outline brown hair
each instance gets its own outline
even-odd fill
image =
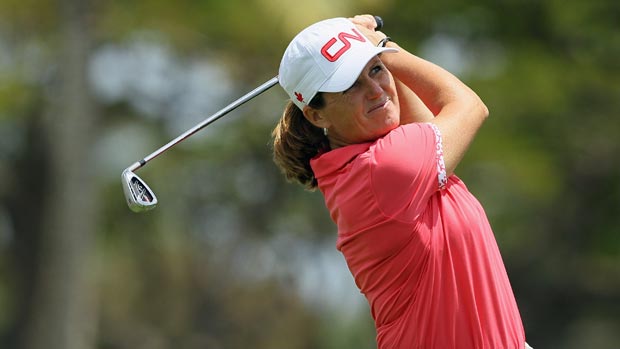
[[[310,160],[321,152],[330,150],[329,142],[322,129],[311,124],[305,117],[300,109],[290,100],[284,110],[283,114],[278,123],[272,132],[273,142],[273,160],[285,176],[288,181],[297,182],[305,186],[309,190],[315,190],[318,184],[310,165]],[[320,109],[324,106],[325,102],[320,92],[310,101],[309,106],[316,109]]]

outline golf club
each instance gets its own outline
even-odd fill
[[[129,208],[135,212],[140,212],[152,209],[157,205],[158,200],[154,193],[146,183],[139,177],[134,172],[156,157],[215,121],[243,104],[264,92],[278,83],[278,77],[276,76],[267,81],[198,124],[185,132],[147,156],[131,165],[122,172],[122,183],[124,192]]]
[[[150,210],[156,207],[158,200],[154,193],[146,183],[138,176],[134,172],[153,159],[177,144],[188,138],[213,122],[250,100],[266,91],[278,83],[277,75],[214,114],[169,142],[150,154],[126,168],[122,173],[121,177],[124,194],[128,205],[131,210],[135,212],[142,212]],[[376,30],[381,30],[383,26],[383,20],[378,16],[374,16],[377,24]]]

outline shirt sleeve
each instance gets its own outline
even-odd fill
[[[432,194],[444,188],[447,182],[440,131],[433,123],[413,123],[398,127],[376,143],[372,153],[373,160],[371,170],[372,189],[379,205],[385,214],[391,217],[409,221],[416,219],[425,208]]]

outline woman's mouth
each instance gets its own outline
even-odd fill
[[[368,113],[371,113],[377,110],[382,109],[386,106],[391,99],[388,96],[384,101],[371,107],[368,111]]]

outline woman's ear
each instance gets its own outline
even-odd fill
[[[303,109],[303,114],[306,119],[312,124],[317,127],[322,128],[329,128],[330,124],[323,116],[321,110],[313,108],[309,106],[305,106]]]

